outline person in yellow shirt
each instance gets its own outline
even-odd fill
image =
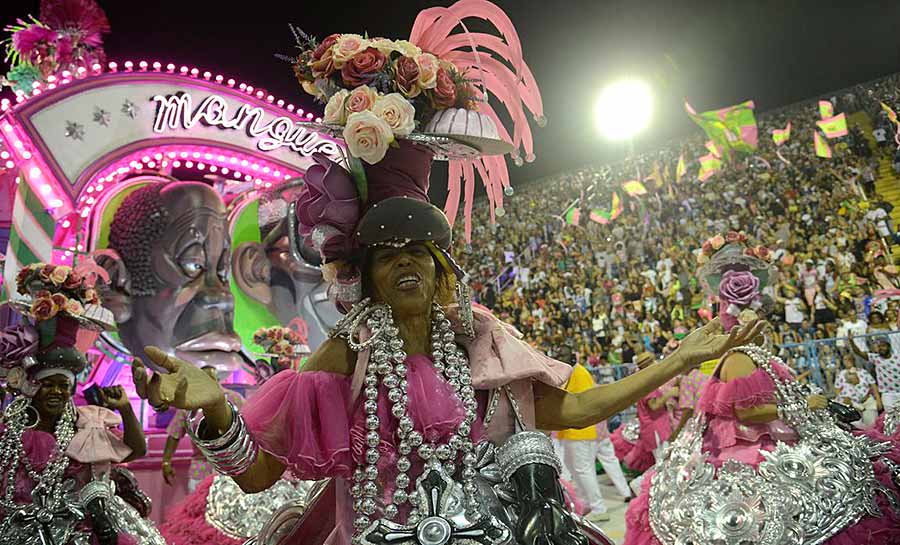
[[[592,521],[606,521],[610,519],[597,479],[595,461],[598,456],[598,449],[602,456],[600,459],[605,471],[609,475],[617,489],[626,499],[631,495],[624,475],[614,453],[614,449],[607,433],[598,434],[597,425],[581,429],[570,429],[559,431],[557,437],[562,447],[564,464],[571,476],[579,497],[590,510],[586,517]],[[592,376],[583,365],[575,365],[566,387],[569,393],[579,393],[590,389],[595,386]],[[600,424],[605,427],[605,421]]]

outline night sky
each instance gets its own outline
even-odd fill
[[[542,89],[549,126],[535,130],[537,162],[522,168],[511,167],[514,182],[550,174],[585,163],[621,158],[625,147],[607,143],[595,134],[592,115],[593,103],[601,85],[625,74],[650,80],[657,98],[652,126],[635,143],[640,149],[694,130],[680,106],[685,95],[699,111],[715,108],[753,98],[761,112],[900,70],[900,2],[895,1],[696,1],[496,0],[510,15],[522,38],[525,56]],[[293,53],[288,21],[319,37],[340,31],[406,39],[418,9],[447,2],[396,1],[240,2],[193,0],[101,0],[113,28],[105,43],[109,60],[156,60],[193,66],[247,82],[303,107],[321,112],[296,85],[289,66],[273,57],[275,52]],[[0,20],[11,23],[15,17],[38,13],[38,1],[5,0],[0,8]]]

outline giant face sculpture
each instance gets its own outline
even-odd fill
[[[198,365],[211,365],[224,372],[237,369],[242,361],[240,339],[233,330],[234,305],[228,282],[231,264],[230,245],[225,205],[217,193],[206,184],[195,182],[155,183],[137,190],[123,200],[109,228],[109,251],[97,259],[111,274],[111,288],[105,299],[115,314],[121,340],[130,352],[139,357],[144,355],[144,346],[153,345]]]
[[[290,192],[278,195],[264,195],[259,202],[258,220],[260,241],[241,242],[235,249],[232,261],[234,279],[239,289],[259,304],[263,305],[282,325],[305,331],[309,347],[314,350],[326,340],[328,331],[334,326],[341,316],[328,297],[326,284],[319,269],[315,252],[307,252],[292,246],[296,243],[290,235],[287,219],[288,207],[287,203],[291,198]]]

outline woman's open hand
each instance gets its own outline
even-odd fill
[[[195,365],[170,355],[155,347],[150,346],[145,348],[146,353],[154,363],[169,372],[164,374],[153,372],[148,380],[146,369],[139,360],[135,360],[133,373],[137,392],[143,398],[147,399],[152,407],[174,407],[187,410],[208,409],[224,405],[225,400],[222,388],[214,379]]]
[[[757,320],[733,329],[730,334],[724,334],[720,321],[716,318],[704,326],[696,330],[684,339],[675,353],[678,357],[679,364],[683,366],[683,372],[699,366],[704,362],[717,359],[733,348],[747,344],[760,335],[768,325],[765,321]]]

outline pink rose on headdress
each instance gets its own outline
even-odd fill
[[[746,242],[746,235],[735,231],[729,231],[726,236],[725,239],[729,244],[739,242]]]
[[[322,59],[326,52],[330,50],[337,41],[341,34],[332,34],[324,39],[317,47],[314,51],[312,55],[312,60],[315,61]]]
[[[374,105],[378,97],[376,91],[366,85],[362,85],[352,90],[349,95],[345,100],[345,107],[348,113],[355,113],[370,110]]]
[[[745,307],[749,305],[759,297],[760,283],[760,279],[748,271],[741,271],[729,270],[724,273],[721,279],[719,289],[719,296],[723,304],[741,307]]]
[[[709,241],[714,251],[719,250],[726,243],[726,239],[720,235],[715,235],[717,236],[712,237]]]
[[[38,348],[39,342],[39,335],[36,329],[27,325],[18,325],[5,328],[0,333],[0,364],[4,367],[9,367],[17,365],[23,359],[28,356],[35,354]]]
[[[64,308],[67,313],[72,316],[81,316],[84,312],[84,308],[82,304],[78,301],[73,299],[69,299],[66,303]]]
[[[50,273],[50,280],[54,285],[59,286],[64,284],[68,277],[71,271],[71,267],[65,266],[58,266]]]
[[[707,256],[713,253],[714,249],[713,251],[712,243],[709,239],[703,243],[701,253],[707,255]]]
[[[757,257],[765,261],[769,261],[773,258],[771,252],[766,246],[758,246],[755,251]]]
[[[353,56],[341,69],[341,76],[346,86],[353,86],[366,85],[373,81],[377,73],[383,70],[387,61],[386,56],[375,48],[369,47]]]
[[[421,89],[418,83],[420,72],[418,64],[413,58],[405,56],[401,56],[394,63],[395,80],[398,90],[406,97],[412,98],[420,94]]]
[[[45,282],[51,282],[51,275],[55,268],[52,264],[46,264],[39,270],[38,275],[40,279]]]
[[[436,84],[432,92],[432,101],[436,107],[442,109],[449,108],[455,105],[457,98],[456,86],[449,72],[445,68],[440,68],[437,73]]]

